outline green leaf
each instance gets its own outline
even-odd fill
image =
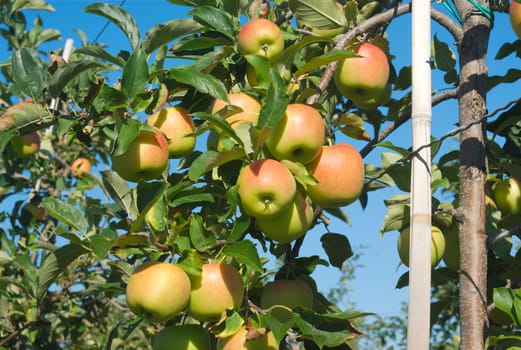
[[[24,101],[9,107],[0,116],[0,127],[2,131],[18,130],[36,123],[41,122],[45,118],[50,118],[51,114],[39,104]]]
[[[87,61],[76,61],[68,63],[58,68],[51,77],[49,83],[49,91],[50,95],[54,97],[58,97],[67,84],[77,77],[83,72],[91,69],[100,68],[106,68],[103,64],[93,61]]]
[[[382,152],[381,157],[382,167],[387,170],[387,172],[391,177],[399,189],[405,192],[409,192],[410,190],[411,166],[410,162],[402,163],[397,163],[403,161],[403,157],[399,154],[386,152]]]
[[[42,0],[16,0],[12,3],[11,8],[11,13],[13,13],[22,10],[44,10],[54,12],[55,10],[53,7],[46,2]]]
[[[56,198],[51,197],[47,197],[41,202],[41,206],[46,210],[48,214],[60,221],[74,228],[82,233],[86,234],[88,230],[88,223],[86,218],[82,212],[76,207],[68,203],[62,201]]]
[[[222,81],[212,76],[190,68],[185,67],[183,68],[174,68],[169,71],[169,77],[179,82],[193,87],[200,92],[204,94],[208,94],[213,97],[219,99],[227,100],[227,91]]]
[[[270,71],[270,76],[272,83],[269,88],[266,96],[262,102],[262,107],[257,125],[259,129],[266,127],[275,127],[284,115],[288,104],[289,104],[289,99],[285,92],[285,85],[283,79],[273,70]]]
[[[133,201],[137,207],[139,215],[136,219],[131,228],[131,232],[138,232],[143,230],[147,214],[154,204],[161,196],[164,192],[166,187],[165,183],[161,181],[155,181],[153,182],[139,182],[137,186],[133,189]]]
[[[342,268],[344,262],[348,260],[353,254],[349,241],[344,235],[333,233],[325,233],[321,238],[322,245],[326,253],[331,264],[336,267],[340,269]]]
[[[132,217],[136,218],[138,215],[137,207],[133,201],[131,194],[131,191],[128,185],[128,182],[123,179],[115,172],[111,170],[101,170],[102,180],[104,187],[107,192],[116,203]]]
[[[346,26],[347,25],[347,21],[343,11],[340,11],[336,4],[336,0],[289,0],[289,6],[298,20],[300,25],[305,25],[312,28],[323,29],[329,29]]]
[[[200,31],[200,30],[205,27],[191,19],[177,19],[162,24],[158,24],[151,28],[146,34],[144,41],[144,47],[147,54],[153,53],[153,51],[179,37]]]
[[[175,263],[182,268],[190,275],[195,276],[199,276],[202,270],[203,262],[200,255],[194,250],[184,251],[182,258]]]
[[[197,251],[203,252],[212,247],[216,245],[216,239],[214,235],[210,232],[206,232],[201,216],[197,215],[193,215],[190,220],[190,227],[189,231],[190,239],[193,245]]]
[[[47,83],[47,72],[42,61],[38,55],[34,50],[27,48],[22,48],[15,52],[11,57],[11,65],[13,72],[13,77],[17,87],[36,102],[40,102]]]
[[[244,149],[237,147],[235,147],[230,150],[225,152],[219,152],[211,150],[204,153],[197,157],[191,165],[189,169],[188,175],[191,181],[195,181],[201,176],[209,171],[214,168],[222,165],[234,160],[242,159],[244,156]]]
[[[193,10],[189,12],[189,15],[192,15],[196,21],[209,28],[210,29],[221,33],[231,40],[235,40],[235,27],[231,15],[221,9],[215,7],[205,6],[199,6]]]
[[[235,241],[240,239],[245,233],[250,226],[251,222],[251,218],[247,215],[243,215],[235,219],[234,224],[232,230],[230,234],[227,238],[227,240],[231,241]]]
[[[144,91],[149,79],[149,74],[146,54],[144,49],[136,49],[131,55],[123,69],[121,85],[122,91],[130,98],[134,97],[138,94]]]
[[[262,264],[259,257],[257,249],[254,244],[254,243],[249,240],[242,240],[234,243],[225,247],[223,251],[224,255],[231,257],[234,257],[240,260],[249,267],[257,271],[263,271]]]
[[[62,272],[75,260],[82,255],[88,252],[84,247],[72,243],[63,246],[50,253],[45,259],[38,271],[38,278],[37,299],[41,299],[45,294],[48,289],[58,276]]]
[[[431,54],[434,61],[435,67],[445,72],[455,71],[456,63],[456,59],[455,55],[450,48],[448,44],[439,40],[436,35],[434,35],[431,46]]]
[[[105,110],[110,111],[115,111],[122,108],[127,108],[128,104],[128,100],[124,93],[120,90],[103,84],[100,90],[93,103],[94,107],[100,112]]]
[[[116,148],[113,153],[113,156],[118,156],[124,153],[135,138],[139,135],[141,126],[141,122],[136,119],[125,119],[121,125],[118,135],[116,144]]]
[[[135,20],[124,8],[113,4],[98,2],[99,3],[94,3],[84,8],[83,11],[101,16],[109,20],[121,29],[127,37],[133,50],[138,48],[141,42],[141,38],[139,30]]]
[[[110,250],[113,246],[113,239],[117,238],[117,233],[110,228],[106,228],[99,234],[95,235],[90,238],[90,246],[94,253],[98,258],[98,259],[102,259],[106,257]]]
[[[98,45],[90,45],[74,50],[75,54],[83,54],[91,56],[114,64],[122,68],[125,64],[125,61],[119,56],[115,56],[106,51],[102,46]]]
[[[317,68],[325,66],[330,63],[333,62],[351,58],[359,56],[352,51],[334,50],[336,51],[330,51],[323,55],[317,56],[312,58],[308,61],[301,67],[295,72],[295,76],[300,76],[309,72]]]

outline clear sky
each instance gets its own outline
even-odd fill
[[[396,189],[389,189],[370,194],[368,207],[364,212],[358,202],[344,209],[352,221],[350,226],[333,219],[329,231],[347,235],[354,250],[363,245],[362,256],[358,263],[364,267],[357,269],[355,280],[348,282],[352,291],[349,299],[362,311],[374,312],[382,316],[398,315],[400,311],[400,301],[407,301],[407,289],[397,290],[394,287],[400,275],[406,271],[405,266],[400,266],[396,246],[397,231],[381,236],[379,233],[385,212],[384,199],[400,192]],[[64,45],[65,39],[72,38],[77,46],[81,45],[81,41],[74,29],[81,29],[91,42],[98,35],[107,21],[101,17],[83,12],[82,9],[92,2],[85,0],[59,0],[49,2],[57,10],[53,13],[41,12],[45,28],[55,28],[61,31],[64,40],[45,46],[45,50],[56,50]],[[142,35],[155,24],[181,17],[185,17],[190,8],[175,6],[165,0],[127,0],[123,7],[134,16],[141,30]],[[505,41],[512,41],[516,39],[510,28],[507,14],[497,14],[490,44],[490,54],[488,60],[491,75],[501,75],[510,67],[519,66],[519,59],[495,61],[494,57],[500,44]],[[410,16],[406,15],[392,22],[388,32],[392,54],[396,57],[394,63],[397,69],[410,64]],[[451,101],[433,109],[433,135],[438,137],[455,127],[457,120],[457,105],[455,101]],[[107,50],[115,54],[121,49],[129,49],[128,41],[119,29],[111,23],[99,38],[98,42],[108,45]],[[489,112],[519,97],[519,85],[510,85],[489,95]],[[338,271],[331,267],[318,269],[313,275],[322,291],[326,291],[337,284],[339,277]],[[308,234],[301,253],[307,255],[317,254],[325,258],[319,239],[324,230],[319,227]],[[409,147],[411,142],[410,123],[403,125],[389,140],[403,147]],[[433,72],[433,88],[437,90],[448,88],[439,73]],[[433,24],[433,31],[440,39],[450,43],[454,40],[438,26]],[[380,164],[380,150],[375,150],[364,161]],[[457,142],[449,141],[444,145],[445,149],[457,147]],[[341,138],[341,140],[353,143],[359,148],[363,147],[363,143]],[[435,5],[440,10],[445,11],[441,5]],[[107,1],[116,4],[122,4],[118,1]],[[31,12],[32,18],[37,12]]]

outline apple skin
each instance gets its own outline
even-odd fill
[[[92,166],[90,160],[86,158],[82,157],[77,157],[71,164],[71,172],[73,176],[77,177],[81,177],[88,173],[92,172],[91,171]]]
[[[208,331],[198,324],[186,324],[182,325],[174,325],[168,326],[161,330],[155,337],[153,343],[153,350],[210,350],[211,348],[210,337]]]
[[[313,293],[309,285],[303,280],[296,279],[294,280],[275,280],[265,285],[261,293],[260,302],[260,308],[267,309],[275,305],[282,305],[292,309],[296,308],[298,306],[311,309],[313,305]],[[271,311],[271,315],[282,322],[286,322],[291,319],[292,315],[287,309],[281,308],[273,308]]]
[[[41,141],[39,134],[35,131],[29,133],[21,135],[15,135],[11,140],[11,144],[14,150],[19,156],[24,157],[28,157],[36,153],[40,149],[40,145]]]
[[[286,159],[295,162],[306,164],[312,161],[318,156],[325,141],[325,129],[324,122],[319,112],[314,108],[304,104],[296,103],[294,104],[289,104],[283,117],[274,128],[266,140],[266,146],[273,157],[280,160]]]
[[[519,215],[521,212],[521,182],[513,177],[508,179],[499,181],[493,185],[493,189],[494,199],[496,204],[500,211],[506,214],[513,215]]]
[[[112,169],[118,173],[123,179],[133,182],[137,182],[140,180],[150,180],[159,177],[167,167],[169,159],[168,144],[167,140],[163,134],[155,128],[153,131],[145,130],[141,130],[140,134],[130,143],[127,149],[123,154],[112,157]]]
[[[224,263],[209,263],[203,264],[201,274],[197,276],[193,275],[190,276],[192,288],[190,295],[190,300],[188,306],[188,312],[194,318],[200,321],[217,321],[226,310],[236,309],[240,307],[243,301],[244,295],[244,286],[241,275],[234,266]]]
[[[323,208],[331,208],[344,206],[350,204],[358,199],[363,189],[365,172],[363,160],[359,152],[352,146],[346,143],[340,143],[329,146],[323,146],[320,154],[314,161],[306,165],[309,172],[319,183],[315,185],[308,185],[307,189],[308,195],[315,204]]]
[[[282,243],[289,243],[303,236],[309,229],[313,223],[314,219],[314,211],[306,196],[297,191],[293,204],[282,213],[273,217],[260,217],[256,219],[256,224],[259,229],[264,232],[265,236],[275,241]]]
[[[431,228],[431,264],[432,268],[438,265],[442,258],[445,252],[445,245],[446,247],[445,237],[441,230],[437,227],[433,226]],[[410,234],[410,227],[405,227],[400,233],[397,243],[397,247],[399,255],[401,260],[404,265],[409,266]]]
[[[391,84],[387,84],[386,88],[381,92],[381,94],[370,98],[366,100],[357,100],[356,103],[356,107],[360,108],[361,109],[370,109],[378,107],[383,105],[390,101],[392,93],[392,88]]]
[[[283,164],[276,160],[270,159],[261,159],[247,165],[241,170],[237,179],[237,183],[239,187],[238,191],[241,201],[242,207],[246,213],[254,217],[272,217],[280,214],[290,207],[294,200],[296,193],[296,183],[292,174]]]
[[[224,338],[219,338],[217,342],[217,350],[278,350],[279,346],[272,332],[270,331],[256,339],[248,340],[247,339],[248,330],[243,326],[236,333]]]
[[[512,29],[518,38],[521,38],[521,4],[519,3],[515,0],[511,0],[510,2],[509,9],[509,17]]]
[[[180,106],[174,106],[165,108],[158,112],[148,117],[146,121],[147,124],[157,128],[165,135],[168,141],[169,158],[178,158],[186,156],[191,153],[194,149],[196,141],[195,130],[195,125],[193,120],[186,109]]]
[[[175,265],[168,263],[155,261],[145,263],[136,268],[128,281],[126,289],[126,297],[127,303],[131,311],[138,316],[150,322],[162,322],[170,320],[182,311],[187,306],[190,296],[191,286],[190,279],[183,269]]]
[[[256,125],[258,121],[259,114],[261,109],[261,105],[258,100],[254,97],[245,93],[232,93],[227,95],[230,102],[229,104],[225,101],[220,99],[216,99],[213,104],[211,109],[211,113],[214,114],[216,113],[228,105],[240,107],[243,111],[227,116],[226,119],[232,127],[237,123],[244,122],[250,122],[254,125]]]
[[[368,43],[361,43],[355,47],[353,51],[361,57],[352,57],[339,62],[334,78],[336,86],[340,93],[352,101],[356,106],[358,102],[363,104],[372,99],[375,99],[382,95],[387,87],[390,73],[390,69],[388,59],[384,51],[374,44]]]
[[[25,212],[29,213],[37,222],[42,222],[46,220],[47,218],[47,213],[45,209],[37,204],[32,202],[30,202],[23,206],[22,211]]]
[[[271,62],[276,62],[281,56],[284,49],[284,41],[282,33],[279,27],[273,22],[267,19],[261,18],[256,18],[245,24],[240,30],[237,39],[238,50],[244,55],[253,54],[264,56]]]

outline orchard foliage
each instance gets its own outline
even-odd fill
[[[57,30],[45,29],[39,16],[28,24],[27,10],[53,11],[45,1],[0,2],[1,33],[12,54],[1,67],[0,99],[3,111],[0,117],[1,182],[0,239],[0,346],[7,348],[89,349],[98,348],[151,348],[152,340],[165,326],[186,323],[200,323],[184,310],[166,323],[147,322],[133,315],[125,301],[125,288],[133,269],[147,261],[166,261],[181,267],[194,281],[207,261],[227,262],[239,271],[245,287],[245,299],[240,307],[226,311],[218,321],[200,322],[210,331],[213,344],[247,327],[255,339],[270,330],[283,349],[299,344],[308,349],[354,349],[362,333],[353,325],[365,313],[342,309],[320,292],[311,274],[319,264],[340,269],[353,254],[347,235],[329,232],[328,222],[333,217],[349,222],[343,208],[321,208],[314,203],[313,234],[320,234],[326,258],[300,255],[306,236],[285,244],[267,238],[242,207],[237,180],[240,170],[257,159],[271,158],[264,144],[292,102],[312,105],[322,116],[326,130],[326,144],[349,142],[365,145],[360,154],[380,151],[382,164],[365,164],[365,184],[358,201],[364,208],[370,205],[370,192],[393,186],[397,193],[386,200],[387,214],[383,219],[381,233],[403,230],[409,225],[410,151],[383,140],[410,117],[410,66],[394,66],[393,51],[385,32],[393,17],[409,13],[409,4],[396,5],[394,1],[348,1],[341,10],[333,0],[247,1],[169,0],[186,9],[187,17],[155,25],[143,34],[128,11],[111,3],[90,3],[83,11],[106,18],[121,30],[129,41],[127,51],[91,43],[82,31],[77,31],[82,39],[67,63],[60,57],[60,48],[49,54],[39,47],[61,38]],[[505,101],[506,108],[486,116],[495,120],[488,124],[489,196],[486,231],[490,238],[489,263],[490,345],[518,344],[521,309],[519,302],[519,253],[510,236],[519,233],[520,217],[499,211],[493,201],[492,184],[506,177],[521,178],[520,101]],[[195,121],[196,150],[181,158],[170,160],[170,166],[158,177],[150,181],[127,182],[111,169],[111,158],[123,154],[142,130],[151,130],[145,118],[169,106],[182,106]],[[391,98],[381,106],[362,109],[340,94],[331,78],[337,61],[357,57],[352,48],[358,40],[367,40],[384,50],[391,64]],[[431,143],[437,162],[433,166],[433,223],[447,235],[458,235],[458,151],[443,152],[438,146],[449,136],[457,136],[461,128]],[[271,62],[261,55],[242,55],[237,46],[237,35],[244,22],[262,16],[279,25],[286,45],[280,59]],[[298,279],[307,283],[313,295],[313,305],[288,309],[289,317],[283,321],[272,315],[278,307],[262,309],[259,300],[264,286],[274,279]],[[433,271],[435,295],[432,306],[434,330],[453,323],[457,313],[457,271],[442,264]],[[433,37],[433,68],[444,77],[448,90],[432,92],[434,104],[457,96],[458,72],[453,46]],[[211,106],[216,99],[227,101],[229,92],[249,94],[262,103],[257,123],[238,128],[228,123],[226,117],[238,111],[233,105],[212,113]],[[11,142],[16,136],[38,130],[41,138],[40,150],[32,157],[18,157]],[[302,194],[317,181],[303,164],[282,159]],[[513,68],[504,76],[489,76],[488,89],[518,80],[521,70]],[[79,157],[88,159],[96,170],[74,178],[70,164]],[[496,58],[520,55],[521,41],[504,44]],[[224,140],[218,149],[206,142],[211,134]],[[503,323],[492,318],[493,309],[502,311]],[[408,285],[406,273],[396,283],[399,288]],[[444,24],[452,21],[438,14]]]

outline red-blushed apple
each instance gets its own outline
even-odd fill
[[[41,139],[37,131],[33,131],[26,134],[20,135],[15,135],[11,140],[11,144],[14,150],[19,156],[24,157],[28,157],[36,153],[40,148]]]
[[[135,269],[128,281],[126,289],[126,297],[127,303],[131,311],[138,316],[150,322],[163,322],[171,319],[180,313],[187,306],[190,296],[191,286],[190,279],[183,269],[178,266],[169,263],[156,261],[144,263]]]
[[[281,214],[274,216],[256,218],[256,225],[268,238],[281,243],[289,243],[301,237],[308,231],[312,224],[314,219],[314,212],[312,206],[304,195],[297,191],[293,204]]]
[[[174,106],[165,108],[158,112],[148,117],[146,121],[148,125],[158,128],[166,137],[168,141],[169,158],[178,158],[186,156],[191,153],[194,149],[196,141],[195,130],[195,125],[193,120],[186,109],[180,106]]]
[[[235,267],[229,264],[213,262],[204,264],[200,275],[190,275],[192,289],[190,295],[190,300],[188,306],[188,312],[194,318],[200,321],[218,321],[226,310],[238,309],[241,305],[244,297],[244,286],[241,275]]]
[[[153,350],[211,350],[211,345],[210,336],[207,330],[200,325],[196,324],[185,324],[181,325],[171,325],[164,328],[155,336],[153,343]]]
[[[353,50],[359,57],[355,57],[347,58],[339,62],[338,66],[335,72],[334,79],[336,86],[340,93],[352,101],[356,106],[359,102],[363,104],[370,100],[379,98],[384,92],[387,87],[390,73],[390,69],[387,56],[384,51],[374,44],[368,43],[362,43],[355,46]]]
[[[158,177],[166,170],[169,160],[168,143],[166,138],[157,128],[152,131],[148,130],[141,130],[139,135],[129,144],[127,149],[123,154],[112,157],[112,169],[120,175],[123,179],[133,182],[137,182],[140,180],[150,180]]]
[[[73,176],[77,177],[81,177],[88,173],[92,172],[91,171],[92,166],[90,160],[84,157],[77,157],[71,164],[71,172]]]
[[[228,105],[239,107],[243,110],[226,116],[226,119],[232,127],[236,124],[242,122],[249,122],[255,125],[257,124],[259,115],[261,109],[261,105],[255,97],[245,93],[231,93],[227,95],[229,103],[220,99],[216,99],[212,105],[211,112],[213,115]]]
[[[281,162],[271,159],[260,159],[249,164],[241,170],[237,179],[237,183],[239,187],[238,191],[241,201],[242,207],[247,214],[256,217],[271,217],[279,214],[286,210],[293,203],[296,192],[296,182],[290,171]]]
[[[316,185],[308,185],[307,189],[308,195],[315,204],[323,208],[331,208],[344,206],[350,204],[360,197],[364,184],[364,179],[365,173],[363,160],[359,152],[353,146],[346,143],[341,143],[329,146],[323,146],[321,152],[317,158],[306,166],[311,174],[318,182]]]
[[[261,18],[251,20],[240,29],[237,40],[238,49],[243,55],[254,54],[260,55],[266,57],[271,62],[277,61],[281,56],[284,49],[284,41],[282,33],[279,27],[273,22],[267,19]]]
[[[517,2],[517,0],[512,0],[510,1],[509,10],[509,17],[511,25],[512,28],[517,37],[521,39],[521,3]]]
[[[217,350],[278,350],[279,346],[272,332],[270,331],[253,339],[254,337],[250,339],[248,335],[249,331],[243,326],[235,333],[227,337],[223,338],[219,338],[217,342]]]
[[[304,104],[296,103],[294,104],[289,104],[283,117],[273,129],[271,133],[266,140],[266,146],[273,157],[280,160],[284,159],[305,164],[309,163],[318,156],[325,141],[325,128],[323,119],[319,112],[314,108]]]
[[[499,181],[493,185],[493,193],[495,202],[499,210],[508,215],[519,215],[521,212],[521,183],[517,178],[511,178]]]
[[[383,105],[390,101],[392,93],[392,88],[391,84],[387,84],[385,89],[381,92],[381,94],[370,98],[366,100],[357,100],[356,105],[358,108],[363,109],[368,109],[375,108],[379,106]]]
[[[46,220],[47,218],[47,213],[45,209],[37,204],[32,202],[30,202],[23,206],[22,211],[27,213],[32,217],[33,217],[36,222],[42,222]]]
[[[445,252],[445,237],[441,230],[437,227],[433,226],[431,228],[431,265],[433,268],[438,265],[442,258]],[[400,233],[397,243],[398,252],[401,260],[404,265],[409,266],[410,248],[410,227],[405,227]]]
[[[286,322],[290,320],[292,316],[291,312],[287,308],[294,310],[298,306],[311,309],[313,305],[313,293],[310,287],[305,281],[297,279],[293,280],[275,280],[267,284],[266,285],[261,292],[260,305],[264,310],[273,307],[270,314],[282,322]],[[274,307],[276,305],[281,305],[285,307]]]

